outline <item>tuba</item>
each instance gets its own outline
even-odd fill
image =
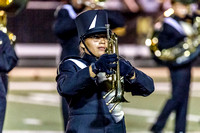
[[[0,30],[7,34],[11,43],[12,44],[14,45],[16,41],[16,36],[11,32],[7,30],[7,16],[14,16],[18,14],[20,12],[25,8],[28,1],[29,0],[1,0],[0,3]]]
[[[193,30],[193,34],[185,38],[179,43],[171,48],[165,49],[160,50],[158,47],[159,41],[158,36],[162,29],[162,21],[157,21],[154,26],[154,30],[152,34],[146,39],[145,44],[149,47],[152,54],[154,58],[157,62],[162,64],[174,66],[178,66],[186,64],[191,62],[196,59],[200,52],[200,45],[199,47],[200,41],[200,16],[199,18],[198,16],[194,18],[193,23],[194,24],[190,24],[190,25]]]
[[[120,77],[120,69],[119,60],[116,62],[117,64],[117,68],[114,74],[110,75],[107,75],[107,77],[111,82],[111,89],[107,94],[103,96],[104,99],[110,94],[114,92],[115,92],[115,94],[106,104],[108,105],[112,103],[114,103],[114,104],[110,110],[109,110],[111,113],[120,102],[128,102],[124,97],[124,77]],[[111,54],[116,53],[118,58],[119,59],[118,44],[118,39],[116,34],[112,32],[110,36],[110,29],[109,24],[106,24],[107,31],[108,47],[106,52],[109,54]]]

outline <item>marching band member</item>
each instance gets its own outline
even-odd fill
[[[118,59],[116,54],[107,54],[106,50],[108,46],[107,33],[108,29],[104,26],[108,23],[107,13],[103,10],[90,10],[84,12],[77,16],[75,20],[77,27],[80,45],[80,49],[82,54],[82,58],[65,58],[60,64],[58,70],[58,74],[56,78],[57,83],[57,87],[58,93],[66,99],[69,107],[69,119],[66,131],[66,133],[76,132],[77,133],[117,133],[115,132],[125,133],[126,131],[124,118],[124,114],[120,107],[120,104],[116,106],[113,111],[109,112],[110,108],[110,103],[108,106],[106,103],[109,99],[112,94],[111,92],[106,99],[103,98],[108,90],[106,89],[108,86],[105,87],[104,81],[107,81],[105,74],[113,74],[116,69],[117,65],[115,62],[119,61],[120,67],[120,75],[124,77],[124,91],[129,92],[133,95],[148,96],[154,91],[154,87],[153,80],[148,76],[142,72],[133,67],[129,62],[124,59]]]
[[[175,120],[175,127],[174,132],[177,133],[185,133],[186,131],[186,121],[188,102],[189,95],[189,91],[191,79],[191,74],[192,62],[194,62],[194,59],[191,55],[191,57],[184,58],[188,60],[186,60],[181,62],[181,63],[177,60],[173,62],[169,63],[165,63],[168,67],[170,72],[172,88],[172,92],[171,97],[172,98],[168,99],[161,112],[157,120],[151,128],[150,130],[155,133],[161,133],[163,130],[168,118],[170,114],[174,111],[176,115]],[[184,41],[185,38],[189,36],[193,33],[190,22],[188,23],[189,5],[195,1],[192,0],[172,0],[172,8],[174,12],[171,16],[164,19],[163,27],[160,29],[162,29],[159,35],[158,36],[158,47],[160,50],[164,49],[168,49],[178,45],[180,42]],[[183,28],[187,26],[189,28]],[[197,54],[198,56],[198,52],[197,50]],[[189,21],[192,22],[192,20]]]
[[[60,59],[61,60],[62,60],[66,57],[73,56],[79,56],[80,52],[79,50],[78,35],[76,26],[74,21],[77,15],[78,14],[83,11],[87,10],[96,9],[100,9],[104,8],[97,4],[100,3],[92,0],[62,0],[62,5],[58,6],[55,12],[55,17],[56,19],[53,26],[53,31],[59,40],[59,42],[62,48]],[[107,10],[107,11],[109,15],[109,20],[112,24],[112,29],[115,28],[123,27],[124,25],[124,20],[119,12]],[[67,104],[65,98],[62,97],[62,114],[64,122],[64,130],[65,130],[67,125],[68,119],[68,111]]]
[[[0,2],[0,133],[2,132],[5,115],[6,109],[6,97],[8,89],[8,78],[7,73],[11,71],[17,64],[18,60],[18,58],[16,54],[14,49],[14,45],[16,40],[16,36],[12,33],[7,30],[7,16],[14,16],[21,12],[25,8],[28,1],[29,0],[11,0],[13,1],[7,0],[5,0]]]
[[[0,133],[2,133],[4,121],[6,110],[6,99],[8,88],[8,78],[7,73],[13,69],[17,64],[18,58],[16,54],[12,45],[11,46],[11,42],[9,39],[8,35],[5,33],[4,33],[6,30],[6,24],[7,18],[6,13],[4,10],[0,10]]]

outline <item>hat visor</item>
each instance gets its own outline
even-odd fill
[[[99,27],[97,28],[89,29],[83,37],[83,39],[90,37],[91,35],[98,34],[107,34],[107,28],[105,27]],[[109,31],[110,33],[112,32],[110,31]]]

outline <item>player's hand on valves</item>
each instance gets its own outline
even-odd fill
[[[107,74],[113,74],[116,69],[117,66],[116,61],[118,61],[117,55],[115,54],[103,54],[96,62],[92,64],[92,71],[96,74],[98,74],[100,72],[105,72]]]

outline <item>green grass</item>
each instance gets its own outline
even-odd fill
[[[7,109],[6,118],[4,126],[5,131],[6,130],[43,130],[62,131],[62,126],[61,111],[60,106],[59,104],[54,106],[42,105],[22,103],[17,102],[9,101],[7,105]],[[165,102],[169,97],[169,93],[165,92],[159,93],[161,92],[154,92],[153,94],[147,97],[145,97],[137,96],[133,97],[129,94],[125,94],[126,99],[131,103],[123,103],[123,107],[127,107],[131,108],[148,110],[161,112],[160,111]],[[135,131],[135,132],[140,131],[148,131],[148,130],[152,124],[152,123],[149,122],[149,117],[133,115],[125,114],[126,123],[128,132]],[[43,90],[37,91],[24,90],[22,91],[14,90],[10,90],[8,95],[13,95],[18,96],[27,97],[30,95],[28,94],[36,93],[53,94],[58,95],[56,91],[41,91]],[[189,106],[188,110],[189,114],[198,115],[200,116],[200,107],[199,105],[200,97],[191,97],[190,99]],[[198,122],[193,122],[189,121],[187,127],[188,131],[200,131],[200,123]],[[165,130],[169,131],[173,131],[174,121],[173,119],[169,119]],[[36,125],[32,124],[27,124],[23,121],[27,119],[35,119],[40,121],[40,124]],[[154,118],[156,117],[151,117]]]
[[[5,127],[6,130],[60,130],[62,129],[61,122],[60,109],[57,107],[53,107],[37,105],[24,104],[18,103],[8,103],[7,114],[6,116]],[[41,121],[41,124],[39,125],[32,125],[26,124],[25,125],[24,120],[28,118],[31,119],[37,119]]]
[[[35,76],[37,77],[10,77],[9,80],[12,81],[20,81],[18,82],[22,81],[25,82],[28,81],[26,82],[33,81],[39,81],[37,82],[46,81],[50,81],[55,82],[56,81],[55,77],[39,77]]]
[[[153,94],[147,97],[141,97],[139,96],[133,97],[129,94],[126,94],[125,96],[128,101],[130,101],[130,103],[123,103],[123,107],[130,107],[140,109],[151,110],[160,112],[166,101],[170,96],[169,93],[160,93],[154,92]],[[140,116],[126,115],[125,114],[126,118],[127,131],[148,131],[150,128],[152,124],[148,122],[148,118]],[[199,105],[200,97],[191,97],[189,103],[188,113],[194,115],[199,115],[200,117],[200,107]],[[200,119],[199,122],[194,122],[188,121],[188,123],[187,127],[188,131],[200,131]],[[165,130],[168,131],[173,131],[174,125],[174,119],[168,119],[168,121]]]

